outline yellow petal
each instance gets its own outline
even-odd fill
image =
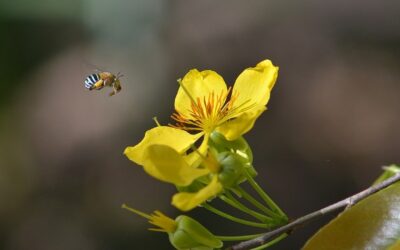
[[[175,100],[175,108],[179,113],[187,118],[191,118],[190,113],[192,102],[192,98],[197,104],[198,97],[202,103],[205,97],[206,99],[212,92],[215,95],[219,95],[223,92],[224,94],[227,90],[226,84],[221,76],[215,72],[210,70],[207,70],[200,72],[196,69],[192,69],[185,75],[181,82],[184,87],[180,86],[177,94]]]
[[[155,144],[150,146],[145,150],[143,158],[144,158],[144,162],[143,166],[145,171],[150,175],[160,180],[180,186],[186,186],[191,185],[192,181],[200,177],[209,173],[209,169],[203,169],[195,168],[191,167],[177,151],[172,148],[168,146]]]
[[[187,161],[189,165],[195,168],[197,168],[205,157],[207,153],[208,149],[209,134],[205,134],[204,138],[200,146],[201,147],[198,147],[196,151],[194,151],[187,155],[185,157],[186,163]]]
[[[212,180],[207,186],[195,193],[191,193],[185,192],[178,193],[173,196],[172,203],[174,206],[183,211],[188,211],[192,209],[201,204],[207,200],[215,196],[221,192],[223,188],[221,183],[218,181],[218,177],[215,175]]]
[[[242,114],[235,118],[226,122],[217,128],[217,131],[224,135],[227,140],[231,141],[236,139],[242,135],[246,133],[253,127],[256,120],[266,109],[266,107],[264,106],[256,106],[250,110],[242,113]]]
[[[270,60],[265,60],[259,63],[258,63],[256,67],[252,68],[245,69],[239,76],[236,80],[235,84],[233,88],[233,95],[238,94],[238,96],[234,103],[234,108],[242,105],[245,107],[249,105],[266,105],[268,101],[270,96],[270,92],[275,84],[278,74],[278,67],[275,67]]]
[[[154,128],[147,131],[143,139],[140,143],[136,145],[125,149],[124,154],[132,161],[133,161],[139,165],[143,165],[143,158],[144,152],[148,146],[155,144],[161,144],[166,145],[174,149],[179,153],[183,153],[198,139],[202,136],[202,133],[197,134],[193,135],[186,132],[182,130],[170,127],[164,126],[160,126]]]

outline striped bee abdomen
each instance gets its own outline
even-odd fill
[[[95,83],[99,81],[100,77],[99,78],[99,74],[94,74],[87,76],[87,78],[85,80],[85,86],[87,89],[91,89]]]

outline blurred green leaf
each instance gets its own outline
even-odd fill
[[[384,181],[389,178],[393,176],[398,173],[400,173],[400,166],[393,164],[392,165],[383,167],[384,171],[375,181],[373,184],[374,185]]]
[[[346,210],[317,232],[306,244],[302,250],[325,249],[323,250],[336,249],[400,249],[400,183],[396,183],[385,189],[363,200],[352,207]]]

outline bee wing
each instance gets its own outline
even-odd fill
[[[103,68],[96,66],[98,65],[93,64],[86,60],[84,60],[84,64],[88,70],[93,71],[97,72],[95,73],[100,73],[105,71],[107,70],[101,69]]]

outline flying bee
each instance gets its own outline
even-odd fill
[[[107,86],[113,88],[113,92],[110,93],[109,96],[113,96],[121,90],[121,86],[119,78],[123,76],[119,73],[115,75],[109,72],[98,72],[100,73],[95,73],[88,76],[85,80],[85,87],[90,90],[99,90]]]

